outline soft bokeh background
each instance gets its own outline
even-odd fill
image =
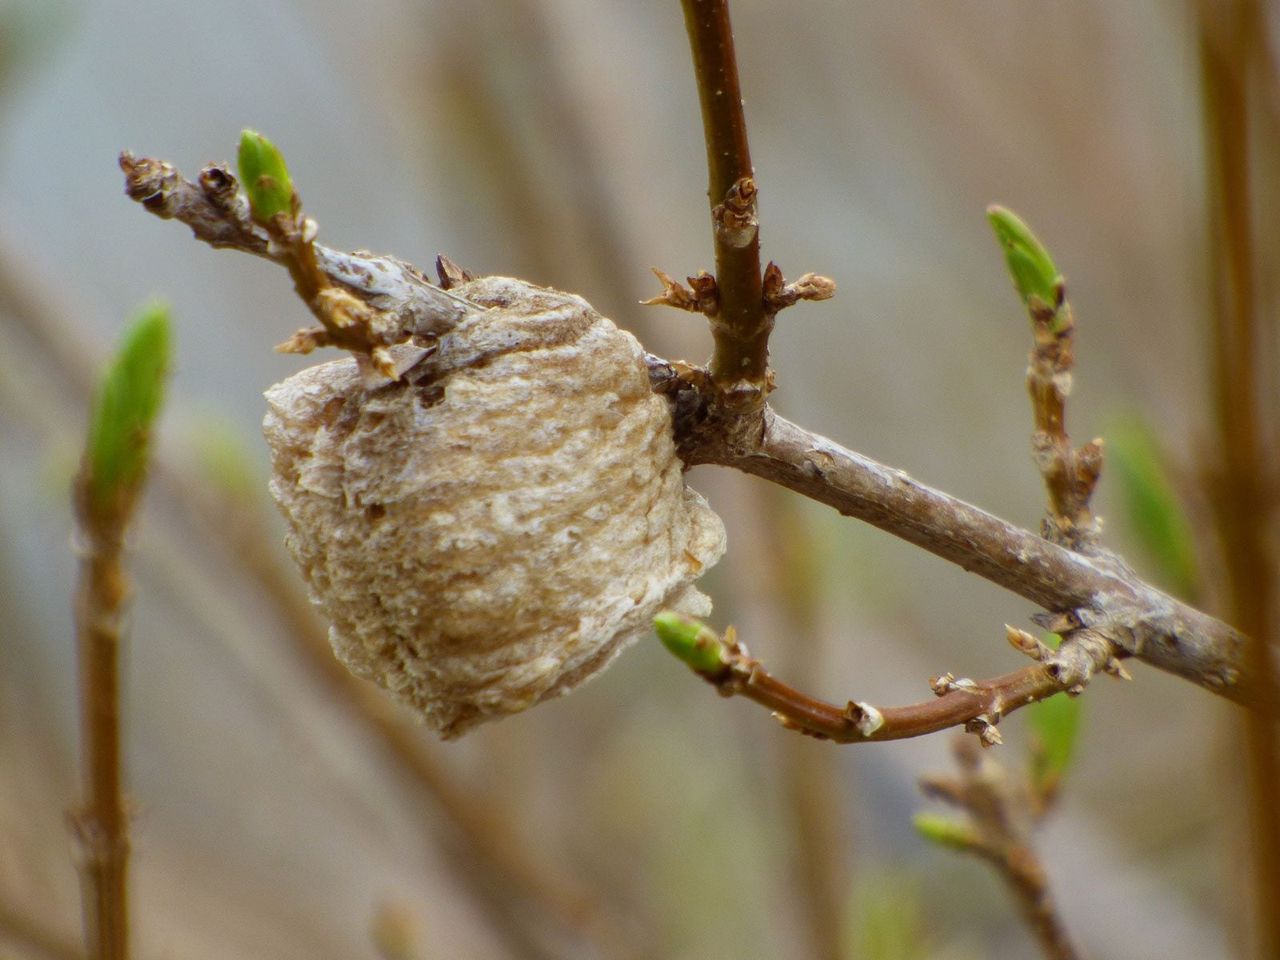
[[[814,900],[830,895],[849,950],[887,927],[920,951],[863,956],[1033,957],[1036,951],[999,883],[982,864],[928,847],[911,830],[918,776],[950,767],[947,736],[891,745],[833,748],[787,734],[751,703],[722,700],[649,641],[575,695],[428,751],[472,811],[505,824],[528,859],[574,891],[567,925],[483,867],[430,792],[406,774],[289,644],[290,624],[189,500],[223,496],[224,523],[279,526],[265,499],[261,390],[307,362],[270,349],[307,319],[282,270],[244,256],[212,251],[125,199],[114,157],[123,148],[172,160],[187,173],[231,155],[241,126],[257,126],[282,146],[324,243],[390,252],[425,265],[440,250],[474,271],[510,274],[579,292],[662,355],[702,360],[710,340],[692,316],[636,306],[657,291],[650,264],[680,275],[711,266],[700,121],[679,4],[608,0],[224,0],[3,0],[0,4],[0,910],[74,943],[79,895],[64,815],[77,796],[71,594],[75,570],[66,491],[86,413],[81,385],[140,303],[157,295],[174,305],[179,355],[160,443],[169,468],[152,486],[132,547],[138,582],[128,654],[127,714],[139,958],[568,957],[818,957]],[[1203,159],[1195,40],[1188,10],[1173,0],[736,1],[733,10],[761,201],[763,251],[792,276],[811,269],[838,280],[838,299],[786,312],[774,337],[778,408],[806,425],[1023,525],[1037,524],[1043,496],[1030,458],[1023,372],[1030,338],[982,212],[999,199],[1033,222],[1067,273],[1081,330],[1071,429],[1082,440],[1123,412],[1145,414],[1183,464],[1194,463],[1208,434]],[[1239,947],[1244,834],[1232,713],[1192,687],[1139,667],[1129,686],[1100,679],[1088,693],[1081,757],[1041,844],[1069,924],[1094,957],[1231,957]],[[894,539],[725,471],[699,468],[692,477],[728,523],[731,553],[708,580],[719,624],[736,623],[755,654],[823,696],[895,703],[925,698],[932,674],[987,676],[1021,665],[1002,639],[1004,622],[1026,625],[1028,604]],[[1133,548],[1106,482],[1097,500],[1117,548]],[[788,583],[811,580],[810,630],[796,631]],[[1016,769],[1026,748],[1020,717],[1009,719],[1000,758]],[[8,941],[0,928],[0,956],[49,956]],[[799,548],[816,572],[787,579]]]

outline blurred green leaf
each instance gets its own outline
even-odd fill
[[[0,107],[6,106],[7,102],[24,83],[34,80],[44,68],[54,61],[57,48],[75,36],[76,21],[83,14],[80,6],[68,0],[0,0]]]
[[[166,378],[171,364],[171,325],[169,307],[157,303],[144,308],[128,328],[117,353],[99,385],[90,420],[86,450],[86,464],[90,493],[100,505],[136,487],[146,464],[150,429],[162,403]]]
[[[1184,597],[1194,596],[1200,579],[1192,527],[1165,468],[1165,461],[1154,431],[1148,422],[1135,414],[1113,420],[1106,432],[1107,468],[1125,514],[1131,522],[1140,546],[1155,567],[1158,577],[1171,589]]]
[[[913,816],[913,825],[920,836],[930,842],[954,849],[968,849],[975,839],[971,826],[950,816],[928,812],[919,812]]]
[[[245,128],[241,135],[238,153],[238,170],[239,178],[248,198],[254,219],[265,225],[278,213],[291,211],[293,204],[293,186],[282,154],[272,142],[256,131]]]
[[[715,674],[725,666],[727,651],[723,642],[715,632],[697,620],[672,611],[663,611],[654,618],[654,626],[659,638],[671,653],[683,661],[696,672],[703,674]]]
[[[232,424],[223,419],[211,416],[201,419],[196,425],[194,433],[197,456],[206,476],[223,495],[237,501],[252,501],[265,486],[256,467],[245,438]]]
[[[992,205],[987,210],[987,215],[1006,258],[1006,262],[1016,290],[1024,302],[1031,306],[1033,297],[1038,298],[1046,307],[1056,307],[1057,289],[1060,275],[1048,252],[1024,221],[1008,209],[998,205]]]
[[[1043,796],[1055,791],[1073,760],[1081,722],[1083,705],[1080,699],[1060,693],[1028,706],[1030,730],[1034,739],[1031,751],[1031,780],[1033,788]],[[1062,639],[1056,634],[1048,634],[1043,638],[1049,646],[1056,649]]]
[[[925,934],[924,912],[919,885],[907,877],[893,871],[879,870],[864,876],[858,884],[850,915],[850,933],[844,954],[862,960],[923,960],[936,955]]]

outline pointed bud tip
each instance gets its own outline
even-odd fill
[[[282,154],[272,142],[257,131],[247,128],[242,130],[238,152],[238,170],[239,178],[249,200],[252,213],[256,221],[266,224],[278,213],[291,211],[294,200],[294,189]]]
[[[1015,287],[1025,304],[1031,305],[1033,297],[1038,299],[1046,306],[1052,308],[1057,305],[1061,277],[1049,253],[1027,224],[1009,209],[994,203],[987,208],[987,217],[1006,256],[1006,263]]]
[[[86,450],[86,465],[93,495],[103,501],[119,491],[136,485],[146,466],[148,434],[162,404],[165,385],[171,364],[172,344],[170,309],[165,303],[153,302],[143,307],[130,325],[113,360],[99,384],[91,417]]]

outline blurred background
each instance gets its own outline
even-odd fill
[[[231,160],[241,127],[258,127],[280,145],[324,244],[392,253],[426,267],[439,251],[476,273],[503,273],[579,293],[662,356],[704,361],[711,341],[697,317],[636,303],[659,292],[650,265],[679,276],[712,266],[700,118],[680,4],[600,0],[243,0],[0,0],[0,957],[75,957],[80,915],[74,853],[64,820],[78,795],[72,596],[75,572],[68,488],[82,442],[88,382],[131,315],[152,296],[173,305],[178,355],[152,480],[130,547],[136,582],[126,660],[127,774],[134,811],[133,919],[139,958],[800,957],[1037,957],[1037,948],[987,866],[926,844],[912,829],[920,776],[952,767],[947,734],[898,744],[831,747],[787,733],[752,703],[721,699],[650,640],[573,695],[444,745],[329,668],[266,494],[261,391],[308,363],[270,348],[309,319],[279,267],[201,245],[123,197],[118,151],[169,159],[191,177],[206,161]],[[1023,382],[1030,332],[983,214],[997,200],[1034,225],[1067,275],[1080,333],[1070,429],[1079,442],[1139,416],[1162,444],[1195,531],[1207,529],[1193,481],[1212,448],[1206,174],[1196,23],[1190,5],[1168,0],[734,1],[733,14],[760,198],[763,252],[792,277],[811,269],[838,281],[837,299],[783,313],[772,345],[782,414],[1028,528],[1039,523],[1044,495],[1029,453],[1030,413]],[[1093,957],[1160,958],[1244,956],[1248,842],[1239,717],[1192,686],[1136,664],[1133,684],[1098,679],[1086,694],[1079,757],[1038,842],[1068,925]],[[691,476],[727,523],[731,551],[703,584],[757,657],[817,696],[892,704],[922,700],[939,672],[985,678],[1023,665],[1002,639],[1006,622],[1028,628],[1029,604],[893,538],[727,470],[699,467]],[[1145,554],[1121,493],[1106,474],[1095,502],[1112,544],[1149,576],[1213,605],[1213,578],[1177,583]],[[1018,714],[1006,721],[1000,760],[1015,771],[1025,762],[1026,732]]]

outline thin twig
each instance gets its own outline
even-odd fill
[[[850,700],[843,707],[813,697],[776,678],[739,643],[731,627],[722,638],[703,626],[697,644],[716,649],[715,666],[693,669],[724,696],[742,696],[768,708],[785,727],[810,736],[839,743],[863,743],[914,738],[959,725],[976,734],[985,746],[1002,742],[996,726],[1009,712],[1071,688],[1051,662],[1029,667],[989,680],[978,681],[946,675],[929,682],[937,698],[906,706],[884,707]]]
[[[1247,638],[1240,631],[1179,601],[1141,580],[1120,558],[1102,551],[1084,555],[1061,547],[960,500],[787,421],[767,406],[757,414],[743,415],[718,403],[716,391],[706,386],[706,372],[649,357],[651,382],[673,402],[680,453],[687,464],[710,463],[733,467],[772,481],[896,535],[1042,606],[1051,615],[1040,619],[1047,628],[1063,634],[1084,628],[1114,643],[1121,656],[1134,657],[1240,703],[1256,703],[1261,687],[1246,656]],[[1087,682],[1096,657],[1075,664],[1084,672],[1069,678],[1071,687]]]
[[[920,783],[926,794],[960,808],[968,814],[968,830],[947,835],[947,844],[980,857],[994,866],[1012,892],[1022,914],[1048,960],[1075,960],[1079,956],[1066,930],[1049,887],[1047,873],[1031,842],[1031,832],[1041,809],[1032,802],[1025,787],[1012,782],[1004,769],[967,738],[957,738],[953,748],[961,774],[956,778],[928,777]]]
[[[715,346],[710,368],[713,382],[745,406],[759,406],[768,390],[768,341],[774,318],[765,310],[756,210],[756,186],[750,155],[727,0],[682,0],[699,94],[706,147],[719,307],[710,324]]]
[[[1214,3],[1198,3],[1209,177],[1211,274],[1214,284],[1212,384],[1223,460],[1212,480],[1211,496],[1223,544],[1229,609],[1234,620],[1255,639],[1249,650],[1250,668],[1262,681],[1261,697],[1273,710],[1251,712],[1245,720],[1251,804],[1251,840],[1259,956],[1280,956],[1280,772],[1280,742],[1272,714],[1280,705],[1280,689],[1274,681],[1276,626],[1274,619],[1277,560],[1270,534],[1274,529],[1277,500],[1276,460],[1266,452],[1264,415],[1259,406],[1259,359],[1264,327],[1258,312],[1257,257],[1251,220],[1254,205],[1250,166],[1251,99],[1267,78],[1256,73],[1267,65],[1264,51],[1265,17],[1255,0]]]
[[[120,683],[119,656],[124,605],[131,587],[121,562],[125,529],[132,513],[133,497],[107,499],[92,495],[88,471],[83,469],[77,479],[74,498],[80,561],[75,610],[79,669],[80,723],[84,805],[69,817],[79,849],[86,944],[91,960],[126,960],[128,953],[127,867],[129,851],[128,818],[122,785]]]
[[[1085,556],[1057,545],[786,421],[768,408],[745,407],[716,387],[707,371],[649,357],[647,361],[655,390],[668,396],[675,410],[675,434],[685,463],[716,463],[758,475],[879,527],[1030,599],[1052,615],[1044,622],[1059,634],[1085,629],[1115,645],[1121,655],[1132,656],[1238,702],[1257,702],[1261,686],[1246,656],[1246,635],[1146,584],[1119,558],[1100,550]],[[429,299],[443,292],[427,283],[415,269],[390,258],[372,258],[382,271],[396,267],[398,286],[371,290],[359,270],[345,283],[362,296],[368,296],[382,314],[411,317],[413,322],[439,331],[457,320],[457,303]],[[1073,663],[1057,662],[1068,688],[1086,684],[1099,658],[1084,657]],[[331,275],[351,269],[351,261],[331,252],[321,267]],[[188,222],[189,212],[133,194],[145,204]],[[155,197],[191,192],[174,173]],[[225,239],[228,232],[213,224],[203,232]]]
[[[727,598],[736,610],[755,606],[765,629],[775,633],[785,630],[790,640],[777,653],[780,668],[801,687],[812,688],[822,677],[820,614],[822,573],[812,540],[806,537],[798,500],[779,488],[743,480],[734,552],[725,559],[734,567],[727,572],[726,588],[738,595]],[[848,802],[850,767],[822,744],[797,742],[792,738],[778,738],[775,759],[784,814],[790,821],[789,869],[783,882],[795,893],[796,909],[806,928],[809,944],[807,955],[817,960],[839,960],[845,954],[848,891],[852,888],[850,827],[856,831],[857,809]],[[775,563],[759,563],[760,556],[773,556]]]
[[[1049,517],[1045,525],[1046,536],[1068,548],[1090,550],[1098,529],[1088,505],[1102,467],[1102,440],[1094,439],[1078,450],[1073,447],[1066,430],[1066,409],[1072,381],[1075,327],[1073,311],[1067,299],[1064,283],[1057,283],[1057,303],[1050,305],[1038,303],[1030,307],[1035,341],[1027,372],[1027,384],[1032,403],[1035,426],[1033,437],[1034,459],[1045,483],[1049,504]]]
[[[324,290],[354,295],[358,302],[343,304],[349,311],[367,307],[357,326],[359,333],[340,328],[332,334],[334,304],[329,303],[318,313],[334,343],[345,345],[350,336],[358,337],[350,346],[358,352],[400,343],[407,338],[429,337],[442,333],[478,307],[431,283],[420,270],[393,257],[335,251],[314,241],[314,224],[299,226],[289,237],[273,238],[268,230],[253,221],[238,182],[224,164],[209,164],[201,170],[196,183],[186,179],[166,161],[137,157],[125,150],[117,160],[125,178],[125,193],[161,219],[175,219],[189,226],[197,238],[216,248],[234,249],[267,259],[289,268],[299,294],[313,311],[317,309],[316,297]]]

